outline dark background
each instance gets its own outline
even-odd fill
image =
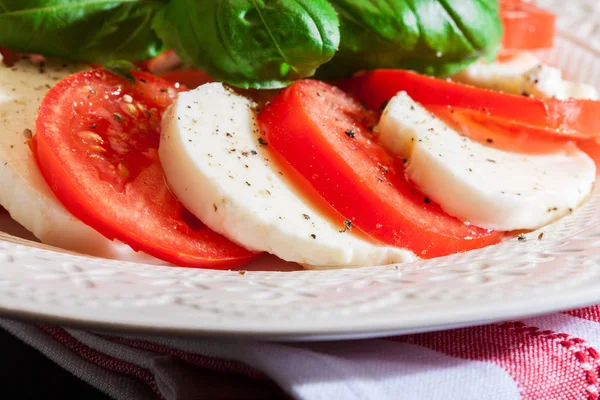
[[[25,399],[34,399],[65,398],[69,395],[82,399],[91,400],[109,400],[110,398],[66,371],[59,367],[41,353],[25,344],[0,328],[0,381],[2,393],[1,398],[20,400]]]

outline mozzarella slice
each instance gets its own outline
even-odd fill
[[[333,267],[379,265],[411,261],[415,256],[409,251],[370,243],[347,232],[340,232],[343,227],[333,225],[294,190],[274,164],[260,135],[252,102],[228,90],[221,83],[211,83],[180,95],[164,115],[159,155],[170,188],[184,205],[209,227],[249,249],[271,253],[284,260],[319,267]]]
[[[438,203],[449,214],[483,228],[498,230],[536,229],[568,213],[581,204],[590,193],[595,179],[596,170],[594,162],[584,153],[575,148],[551,154],[531,155],[506,152],[474,142],[456,132],[434,117],[404,92],[400,92],[387,104],[377,129],[382,144],[395,155],[407,159],[406,175],[431,199]]]
[[[35,131],[35,121],[39,107],[43,97],[51,86],[61,79],[77,71],[77,68],[49,64],[42,67],[26,61],[22,61],[10,68],[0,63],[0,204],[10,213],[11,217],[35,235],[41,242],[68,250],[101,257],[142,262],[164,263],[147,255],[133,251],[130,247],[118,242],[111,241],[77,219],[66,210],[54,195],[39,171],[28,144],[28,140]]]
[[[506,62],[495,62],[489,63],[482,60],[472,64],[462,71],[454,75],[452,79],[458,82],[493,90],[522,95],[531,95],[546,98],[569,99],[581,99],[598,100],[597,90],[590,85],[568,81],[563,79],[561,70],[544,64],[530,52],[522,52]]]

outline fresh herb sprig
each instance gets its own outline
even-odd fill
[[[142,61],[156,56],[165,49],[163,43],[151,26],[151,22],[158,11],[164,7],[164,3],[158,0],[0,0],[0,47],[4,47],[17,51],[58,57],[71,61],[93,63],[100,63],[110,60],[124,59],[130,61]]]
[[[433,75],[452,75],[480,58],[495,58],[501,41],[502,27],[499,15],[499,5],[497,0],[330,0],[338,12],[341,23],[340,27],[342,40],[339,51],[331,62],[324,65],[319,72],[322,77],[333,78],[345,77],[359,69],[390,68],[403,68]]]
[[[500,41],[502,29],[498,13],[498,0],[166,0],[0,0],[0,46],[19,51],[59,57],[70,61],[100,63],[113,60],[142,61],[156,56],[166,48],[173,48],[187,63],[205,71],[213,77],[242,88],[282,88],[297,79],[309,77],[338,78],[347,76],[361,69],[386,68],[405,68],[436,75],[450,75],[481,57],[495,57]]]
[[[237,86],[247,88],[276,88],[284,86],[297,79],[312,76],[318,67],[331,59],[335,54],[340,42],[338,15],[327,0],[230,0],[218,1],[172,0],[155,17],[153,25],[159,36],[185,60],[216,78]]]

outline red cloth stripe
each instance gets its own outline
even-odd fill
[[[115,372],[124,374],[135,377],[146,383],[155,393],[161,400],[164,398],[158,387],[156,380],[153,374],[148,370],[126,361],[121,360],[105,354],[90,347],[82,343],[72,336],[65,330],[59,327],[47,326],[40,326],[38,327],[59,342],[64,346],[84,359],[105,369]]]
[[[597,371],[600,363],[596,351],[580,339],[571,337],[567,334],[540,330],[536,327],[527,326],[521,322],[506,322],[506,323],[460,329],[448,331],[411,335],[391,338],[392,340],[419,345],[454,357],[472,360],[492,362],[506,370],[513,378],[520,388],[524,400],[553,399],[583,399],[594,400],[598,399],[599,380]]]
[[[107,340],[141,350],[150,351],[158,354],[173,356],[183,361],[212,371],[226,373],[234,373],[247,376],[256,379],[270,379],[261,372],[240,362],[228,360],[223,360],[211,357],[203,356],[196,353],[185,352],[171,347],[143,340],[132,340],[114,336],[102,336]]]
[[[566,314],[591,321],[600,323],[600,305],[597,305],[589,307],[569,311],[563,312]]]

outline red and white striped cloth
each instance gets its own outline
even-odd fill
[[[577,399],[588,400],[597,399],[600,389],[600,316],[600,305],[587,308],[545,316],[469,328],[368,340],[290,344],[127,335],[107,336],[86,331],[49,326],[37,326],[9,320],[0,320],[0,326],[43,353],[67,370],[116,399],[240,399],[285,398],[313,400],[322,399],[424,399],[428,398],[459,399]]]

